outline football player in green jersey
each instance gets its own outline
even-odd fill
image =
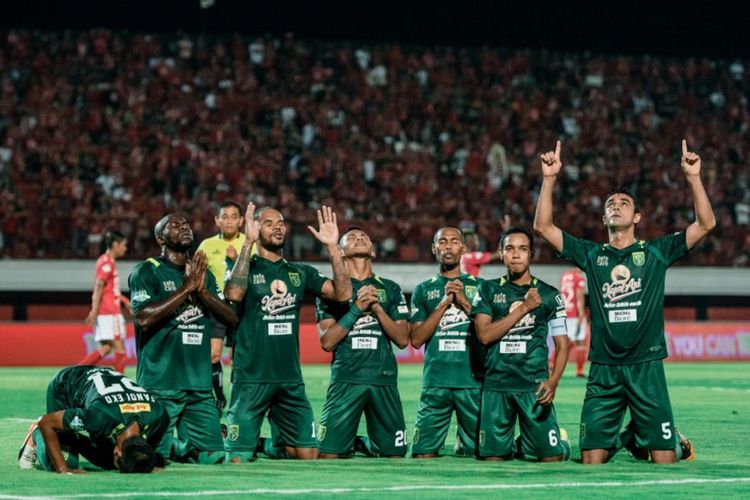
[[[439,265],[438,275],[417,285],[412,295],[410,326],[410,340],[415,349],[425,345],[425,358],[422,388],[415,425],[411,454],[416,458],[432,458],[438,456],[444,445],[452,416],[455,411],[458,425],[456,449],[457,454],[471,456],[476,454],[482,371],[482,352],[470,318],[471,302],[482,280],[460,271],[461,257],[466,249],[462,232],[458,227],[448,226],[440,229],[434,234],[432,250]]]
[[[38,461],[41,468],[62,473],[80,473],[85,471],[77,468],[77,455],[81,455],[94,465],[104,469],[146,473],[151,472],[155,466],[163,466],[165,460],[154,452],[154,448],[161,440],[169,426],[169,417],[160,403],[148,392],[120,373],[109,368],[83,365],[64,368],[51,381],[47,390],[47,413],[32,425],[19,455],[19,467],[30,468]]]
[[[317,299],[317,315],[321,346],[327,352],[333,352],[331,380],[323,410],[318,435],[320,458],[335,458],[351,456],[361,415],[365,413],[369,442],[361,438],[365,455],[386,457],[403,457],[407,451],[406,431],[401,400],[397,387],[397,365],[393,350],[393,343],[403,350],[409,343],[408,307],[401,289],[395,282],[374,274],[372,269],[373,245],[367,233],[361,228],[351,227],[342,235],[339,245],[351,277],[354,297],[346,303]]]
[[[207,261],[204,252],[197,252],[191,260],[187,253],[193,242],[193,233],[187,220],[183,215],[171,214],[161,219],[154,228],[155,237],[161,248],[161,257],[148,259],[135,267],[129,278],[138,356],[137,382],[156,395],[169,414],[171,425],[158,450],[161,454],[179,461],[194,460],[200,463],[218,463],[224,459],[224,451],[220,423],[212,395],[210,338],[213,322],[218,321],[227,325],[236,325],[238,320],[234,311],[224,300],[212,274],[207,271]],[[173,441],[172,431],[177,426],[177,441]]]
[[[316,431],[312,408],[306,395],[299,359],[299,317],[303,297],[306,293],[338,302],[346,302],[352,297],[352,283],[338,246],[339,232],[335,215],[330,207],[323,206],[318,212],[319,229],[308,226],[313,235],[325,246],[329,254],[333,271],[333,280],[324,277],[313,266],[289,262],[281,256],[287,235],[283,214],[271,207],[258,209],[250,202],[245,213],[246,239],[225,289],[229,300],[242,302],[242,317],[236,332],[232,379],[233,383],[227,419],[228,429],[226,448],[229,460],[236,463],[252,459],[257,446],[263,417],[267,412],[272,430],[271,449],[264,449],[269,456],[314,459],[318,456]],[[258,254],[251,257],[251,246],[257,241]]]
[[[709,199],[700,177],[701,158],[689,150],[683,139],[681,165],[693,198],[696,220],[683,231],[648,241],[636,239],[636,226],[642,218],[636,199],[627,189],[617,189],[608,196],[604,204],[603,222],[609,233],[609,243],[602,244],[573,237],[554,224],[552,196],[556,179],[562,167],[559,140],[555,150],[541,155],[542,184],[533,227],[564,258],[583,270],[589,284],[591,307],[591,342],[589,358],[591,365],[582,412],[580,440],[583,462],[587,464],[605,463],[623,444],[619,433],[626,407],[630,410],[632,421],[628,427],[635,435],[635,448],[649,450],[653,463],[670,463],[693,457],[692,446],[675,428],[662,361],[668,355],[664,335],[664,287],[666,271],[674,262],[683,257],[715,227],[716,221]]]
[[[533,457],[542,462],[562,461],[570,456],[570,448],[566,436],[558,426],[553,401],[567,361],[568,341],[565,319],[565,302],[558,290],[533,276],[530,271],[530,263],[533,256],[533,235],[529,229],[511,226],[501,236],[501,248],[508,275],[481,284],[471,306],[479,339],[487,348],[485,363],[486,370],[482,393],[479,441],[479,456],[488,460],[506,460],[518,455]],[[554,369],[549,373],[547,336],[553,337],[555,348]],[[517,419],[521,430],[519,440],[513,439]]]

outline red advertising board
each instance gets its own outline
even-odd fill
[[[83,324],[73,323],[54,323],[0,322],[0,366],[62,366],[76,363],[96,347],[91,329]],[[666,322],[666,335],[670,354],[669,361],[750,361],[750,322]],[[320,348],[316,326],[310,322],[301,325],[300,338],[300,353],[302,362],[312,364],[329,364],[332,356]],[[399,363],[422,363],[424,350],[410,347],[404,350],[395,352]],[[129,365],[135,365],[135,347],[132,324],[129,324],[126,346]]]

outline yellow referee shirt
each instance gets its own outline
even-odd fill
[[[199,245],[198,250],[202,251],[206,254],[208,263],[208,270],[213,274],[219,287],[223,290],[223,285],[228,278],[235,262],[227,256],[227,249],[230,245],[235,249],[238,257],[245,240],[245,234],[240,232],[235,239],[228,241],[224,240],[220,234],[204,239]],[[255,243],[252,248],[251,255],[257,253],[257,248]]]

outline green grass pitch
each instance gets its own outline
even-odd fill
[[[492,463],[450,456],[456,432],[449,433],[445,456],[434,460],[352,458],[347,460],[307,462],[261,459],[249,464],[208,466],[174,464],[161,472],[145,476],[122,475],[114,472],[91,471],[82,476],[62,476],[37,470],[20,470],[17,466],[17,451],[32,419],[43,413],[45,388],[57,368],[0,368],[0,498],[134,498],[199,496],[225,498],[254,496],[415,498],[499,496],[508,494],[516,498],[579,498],[602,497],[614,498],[699,496],[709,498],[750,498],[750,458],[747,438],[750,432],[750,363],[721,364],[666,364],[677,427],[695,442],[697,461],[668,466],[639,463],[621,451],[612,463],[600,466],[582,466],[577,445],[579,414],[586,382],[567,373],[558,390],[556,404],[561,426],[568,430],[573,448],[573,461],[555,464],[539,464],[520,461]],[[421,365],[401,365],[400,386],[408,432],[411,436],[420,389]],[[307,389],[317,416],[321,410],[330,372],[328,366],[304,366]]]

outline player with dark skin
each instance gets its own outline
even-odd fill
[[[228,304],[215,298],[205,287],[205,274],[207,270],[207,261],[204,252],[197,252],[191,260],[188,255],[188,251],[193,242],[193,233],[188,222],[184,216],[177,214],[170,214],[159,221],[155,229],[156,238],[162,250],[161,257],[174,265],[185,269],[185,282],[175,293],[165,300],[146,306],[137,313],[134,318],[139,327],[146,329],[162,321],[172,314],[193,294],[223,323],[234,326],[238,323],[238,317]]]

